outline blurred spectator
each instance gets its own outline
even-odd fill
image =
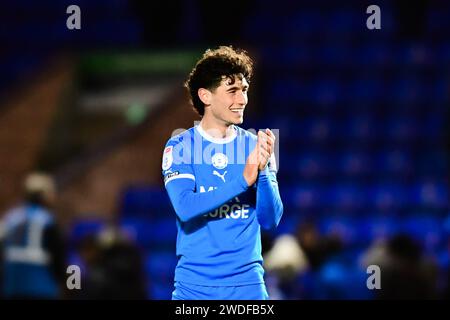
[[[311,269],[316,270],[321,267],[328,257],[334,253],[338,252],[342,247],[342,242],[338,235],[321,235],[317,229],[316,225],[312,222],[305,222],[298,227],[296,234],[297,240],[304,251],[309,263]]]
[[[366,287],[366,272],[357,266],[356,262],[355,252],[349,248],[344,240],[344,235],[337,230],[332,230],[328,233],[322,235],[318,230],[316,224],[312,222],[307,222],[299,227],[297,233],[297,238],[307,257],[311,268],[299,279],[298,283],[302,285],[301,297],[304,299],[317,299],[321,300],[328,299],[336,300],[341,299],[371,299],[371,293]]]
[[[141,254],[138,247],[119,230],[113,227],[106,229],[96,236],[92,235],[85,238],[79,246],[79,253],[85,265],[85,270],[82,281],[82,290],[78,292],[74,292],[76,299],[131,299],[135,300],[148,299],[147,295]]]
[[[55,200],[56,193],[54,181],[50,176],[40,173],[32,173],[25,179],[25,202],[9,210],[2,221],[2,232],[3,254],[2,258],[3,282],[2,290],[5,298],[12,299],[61,299],[65,282],[65,255],[64,242],[52,211],[52,206]]]
[[[322,274],[322,270],[333,257],[341,251],[342,246],[342,242],[337,235],[321,235],[313,222],[308,221],[299,225],[295,235],[282,235],[275,239],[273,247],[265,254],[265,267],[267,271],[267,277],[268,287],[271,292],[271,296],[277,299],[293,299],[312,298],[315,293],[306,291],[315,291],[310,288],[306,288],[307,284],[303,283],[305,277],[312,276],[315,280],[314,286],[321,281]]]
[[[387,243],[378,242],[367,251],[363,258],[364,265],[379,265],[381,272],[381,289],[376,291],[375,299],[433,299],[438,297],[436,285],[437,279],[437,266],[433,265],[430,261],[423,256],[422,250],[418,244],[408,235],[400,234],[388,239]]]
[[[266,275],[266,283],[271,299],[276,300],[298,298],[294,292],[297,289],[291,287],[300,274],[302,274],[308,267],[308,262],[299,244],[294,236],[287,234],[277,237],[272,247],[264,256]]]
[[[303,251],[293,235],[285,234],[277,238],[271,250],[265,254],[265,266],[267,270],[276,273],[281,282],[290,281],[303,271],[308,267],[308,261],[307,261]]]

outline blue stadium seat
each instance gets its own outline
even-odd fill
[[[91,219],[89,220],[78,220],[74,222],[71,227],[71,230],[69,234],[69,241],[72,245],[76,245],[79,241],[84,239],[85,237],[93,235],[97,235],[104,229],[106,225],[105,221],[101,220],[95,220]]]
[[[402,46],[397,49],[396,62],[397,65],[406,67],[413,68],[417,66],[430,66],[434,61],[432,52],[428,49],[430,48],[422,43],[413,42],[408,45]]]
[[[450,28],[450,22],[448,18],[448,12],[445,10],[437,10],[433,9],[428,12],[427,19],[427,26],[426,24],[427,31],[431,34],[439,33]]]
[[[339,171],[345,175],[351,176],[364,175],[375,172],[374,169],[370,155],[368,153],[361,151],[351,151],[349,152],[343,153],[338,161],[338,165]]]
[[[384,151],[380,152],[376,157],[376,172],[391,176],[396,175],[407,175],[413,172],[413,160],[410,152],[398,148],[392,150]]]
[[[155,224],[152,220],[138,217],[126,217],[121,219],[120,224],[121,228],[131,236],[139,246],[144,247],[150,247],[154,245],[159,240],[154,236]]]
[[[311,90],[311,96],[312,100],[311,102],[315,105],[322,108],[329,109],[335,106],[338,101],[338,97],[339,97],[342,90],[340,82],[335,78],[324,78],[313,83]]]
[[[374,116],[366,112],[361,112],[352,114],[341,122],[339,131],[343,138],[353,142],[357,141],[366,142],[370,141],[376,138],[379,132],[380,128],[375,120]]]
[[[338,184],[330,186],[330,187],[327,193],[329,202],[327,204],[344,211],[348,211],[357,209],[365,205],[366,201],[366,197],[365,190],[359,185],[355,184],[343,183]]]
[[[145,268],[148,272],[149,278],[154,281],[156,280],[161,281],[169,282],[173,281],[173,277],[175,269],[177,263],[177,259],[176,255],[174,251],[155,251],[157,250],[147,252],[145,260]]]
[[[322,235],[331,235],[338,236],[342,240],[345,247],[349,247],[353,245],[357,240],[357,225],[356,220],[352,217],[346,217],[341,214],[339,215],[330,214],[332,215],[323,215],[320,219],[318,224],[319,230]]]
[[[396,234],[399,230],[399,223],[397,218],[391,215],[381,215],[372,212],[368,212],[365,216],[361,217],[358,222],[357,240],[362,246],[367,247],[376,241],[381,240],[386,240]]]
[[[158,251],[151,251],[146,255],[145,262],[145,268],[148,279],[149,291],[152,299],[162,299],[164,300],[171,299],[171,294],[173,290],[174,277],[174,273],[177,262],[176,256],[174,252]]]
[[[355,10],[350,10],[347,8],[339,10],[333,10],[327,18],[327,22],[328,26],[326,30],[336,36],[344,37],[347,35],[353,35],[358,34],[358,32],[361,28],[361,16],[359,11]]]
[[[152,220],[139,217],[126,217],[121,219],[120,225],[125,231],[132,235],[136,242],[142,246],[148,248],[160,247],[169,248],[174,247],[177,234],[176,223],[176,219],[175,215],[171,216],[169,216],[163,219],[152,219]]]
[[[324,19],[324,15],[318,10],[302,10],[292,15],[290,19],[286,19],[283,25],[283,35],[284,41],[289,42],[297,42],[302,39],[309,39],[318,34],[321,34],[326,26]]]
[[[413,142],[416,137],[417,139],[418,133],[418,126],[419,124],[418,119],[410,116],[400,116],[392,115],[390,119],[387,120],[386,136],[385,136],[388,141],[398,141]]]
[[[317,185],[304,183],[300,181],[295,188],[293,199],[295,206],[300,209],[313,208],[318,207],[319,205],[324,203],[323,200],[324,190]]]
[[[402,76],[395,80],[394,81],[391,86],[391,90],[389,94],[392,98],[393,102],[400,104],[413,105],[419,103],[427,103],[426,84],[419,81],[417,77],[409,74],[409,75]]]
[[[298,168],[298,172],[301,177],[306,178],[317,178],[322,176],[328,173],[330,169],[331,162],[325,153],[302,153],[301,150],[297,157]]]
[[[437,107],[437,108],[430,110],[430,114],[422,118],[422,130],[421,134],[428,139],[433,139],[430,141],[437,141],[444,138],[446,133],[446,121],[448,112],[443,108]]]
[[[448,184],[443,181],[435,181],[432,180],[419,182],[411,186],[410,192],[412,201],[414,205],[421,207],[425,207],[439,209],[443,209],[448,208]]]
[[[172,293],[174,289],[173,282],[171,283],[164,283],[148,281],[148,296],[153,300],[171,300],[172,298]]]
[[[440,46],[439,51],[439,59],[442,65],[448,65],[448,64],[450,61],[450,44],[449,44],[446,42],[445,42]],[[448,85],[448,81],[447,79],[447,83]]]
[[[131,187],[125,190],[122,199],[121,208],[122,216],[156,217],[162,217],[169,216],[174,212],[167,194],[164,189],[162,189],[155,187],[145,187],[137,186],[135,187]]]
[[[434,178],[439,178],[442,173],[449,170],[449,160],[447,155],[445,151],[427,150],[423,150],[425,151],[418,156],[418,160],[416,166],[416,172],[421,176]]]
[[[383,90],[381,80],[373,77],[369,78],[357,78],[350,82],[347,89],[344,94],[345,96],[345,100],[350,102],[359,104],[360,109],[364,109],[366,104],[371,102],[375,102],[379,101],[383,94]]]
[[[370,207],[375,208],[382,210],[390,210],[402,207],[410,204],[411,200],[409,196],[409,191],[406,187],[401,184],[397,183],[386,182],[384,183],[380,183],[376,185],[371,186],[368,191]]]
[[[332,123],[328,118],[318,117],[316,118],[311,118],[304,122],[305,130],[306,130],[305,135],[306,133],[305,139],[309,139],[310,143],[319,142],[323,142],[327,140],[330,136],[333,130]]]
[[[269,104],[273,106],[278,106],[281,108],[285,105],[289,105],[301,104],[308,98],[304,95],[307,94],[307,86],[300,81],[291,79],[287,79],[282,79],[282,81],[276,81],[272,84],[271,89],[269,93]]]
[[[414,238],[419,241],[425,250],[432,252],[436,251],[440,246],[443,239],[441,223],[441,219],[433,215],[424,213],[426,214],[415,216],[411,216],[407,217],[402,221],[401,228],[402,232],[406,233]]]
[[[369,66],[374,68],[383,68],[389,66],[393,61],[393,53],[392,55],[393,48],[384,42],[380,42],[372,41],[373,42],[368,42],[357,47],[355,50],[356,51],[354,64],[356,64],[360,67],[364,67],[366,68]]]
[[[442,106],[449,102],[450,94],[450,79],[444,75],[441,76],[434,80],[430,80],[429,86],[427,90],[427,106],[431,107],[434,105],[438,105],[442,109],[446,107]],[[450,45],[446,50],[442,52],[442,55],[450,55]],[[443,63],[445,65],[450,63],[450,59]]]

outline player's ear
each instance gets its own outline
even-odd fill
[[[199,88],[198,90],[198,94],[199,98],[203,103],[206,106],[211,104],[212,92],[207,89],[203,88]]]

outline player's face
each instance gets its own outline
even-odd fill
[[[248,100],[247,94],[249,86],[248,81],[243,77],[240,79],[237,75],[234,79],[224,78],[219,86],[212,92],[210,109],[211,107],[211,114],[215,119],[228,125],[235,124],[241,124],[243,121],[244,110],[247,104]]]

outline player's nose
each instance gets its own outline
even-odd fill
[[[238,91],[235,97],[235,103],[240,105],[243,106],[247,104],[247,97],[245,93],[241,91]]]

